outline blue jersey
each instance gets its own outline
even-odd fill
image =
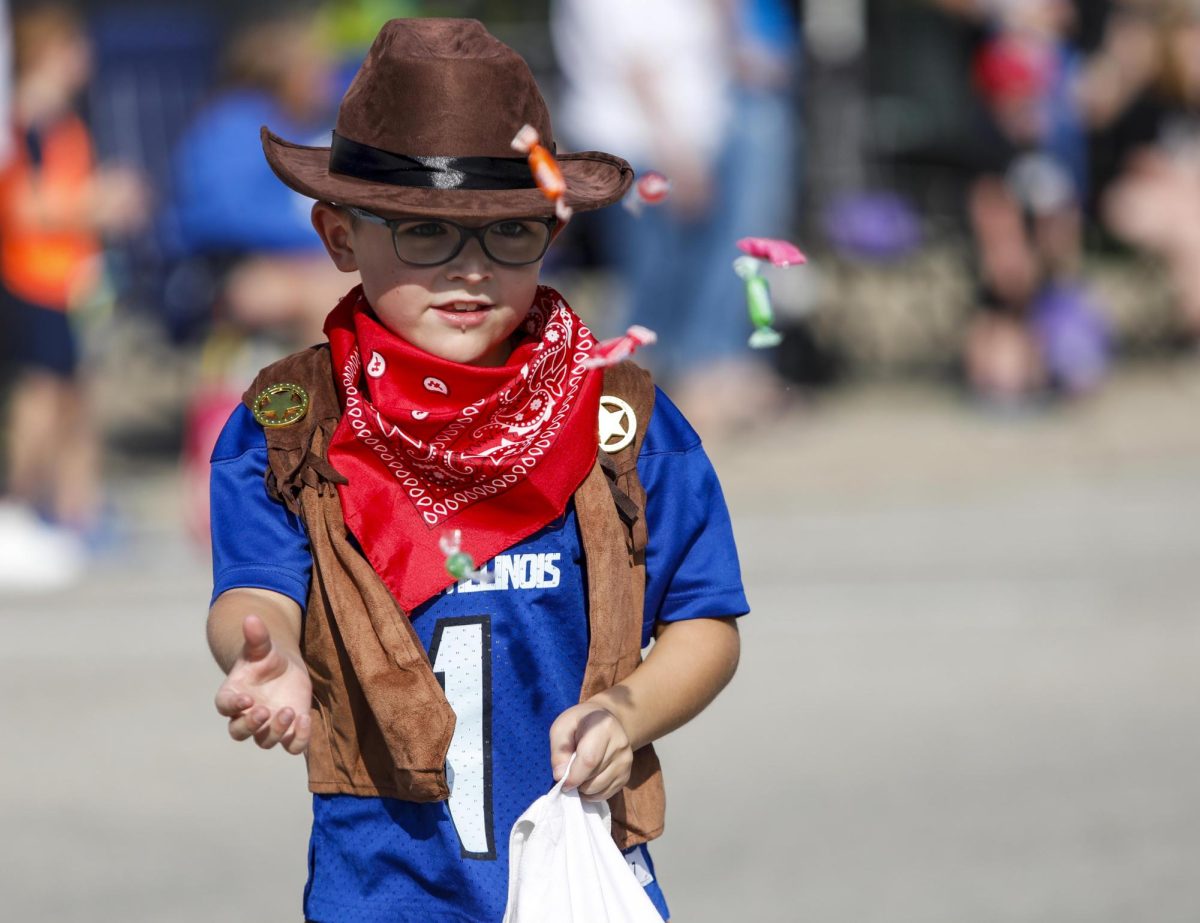
[[[552,785],[548,730],[556,716],[578,702],[588,650],[585,566],[575,512],[571,506],[557,520],[487,563],[493,582],[462,582],[415,609],[410,617],[458,720],[447,760],[452,790],[450,802],[425,804],[350,795],[316,795],[304,913],[312,921],[501,921],[507,894],[508,834],[517,817]],[[647,643],[657,621],[738,615],[747,611],[728,515],[717,479],[695,433],[660,391],[637,466],[647,493],[648,544],[644,639]],[[212,497],[215,595],[235,587],[261,587],[281,592],[305,606],[311,565],[303,524],[265,494],[266,447],[262,431],[244,407],[238,407],[213,454]],[[665,919],[669,915],[647,851],[641,846],[626,856]]]

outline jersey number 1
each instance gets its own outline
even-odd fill
[[[456,716],[456,727],[447,756],[447,776],[451,791],[449,810],[460,841],[463,858],[494,859],[496,855],[492,815],[492,697],[490,616],[471,616],[441,619],[435,627],[430,653],[433,669]]]

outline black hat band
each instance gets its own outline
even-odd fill
[[[487,190],[508,190],[537,188],[526,157],[499,158],[493,157],[413,156],[393,153],[343,137],[334,132],[330,150],[329,172],[373,182],[399,186],[444,189]]]

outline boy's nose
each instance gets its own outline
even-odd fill
[[[466,242],[463,248],[456,257],[446,264],[446,274],[449,279],[460,279],[471,282],[476,282],[492,277],[492,266],[491,261],[482,248],[481,241],[477,238],[472,238]]]

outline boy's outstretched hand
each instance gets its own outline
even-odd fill
[[[239,741],[253,737],[258,746],[268,750],[278,744],[290,753],[299,754],[306,750],[311,732],[311,709],[312,687],[307,668],[297,652],[290,652],[274,642],[266,624],[257,615],[246,615],[242,622],[243,644],[216,696],[215,702],[218,713],[229,718],[229,735]]]
[[[633,763],[633,751],[629,737],[620,721],[606,708],[594,702],[586,702],[567,709],[555,720],[549,732],[554,780],[561,780],[573,752],[577,755],[563,788],[569,790],[577,787],[584,800],[601,801],[611,798],[628,783]]]

